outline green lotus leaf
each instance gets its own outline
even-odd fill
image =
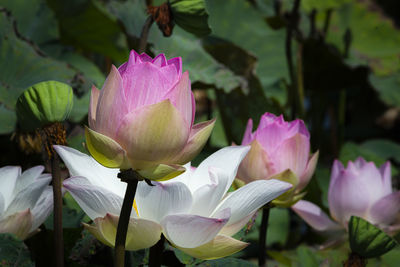
[[[198,36],[204,36],[210,34],[211,30],[208,24],[208,14],[206,9],[206,5],[204,0],[172,0],[168,3],[170,3],[171,10],[173,14],[173,19],[175,23],[185,30]]]

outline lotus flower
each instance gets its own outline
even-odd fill
[[[292,185],[277,180],[261,181],[255,181],[231,193],[227,193],[235,177],[239,164],[248,151],[249,147],[227,147],[216,152],[200,164],[194,171],[187,163],[186,172],[172,180],[161,182],[152,182],[154,186],[149,186],[143,182],[139,182],[129,225],[126,246],[126,250],[136,250],[150,247],[157,243],[162,233],[175,246],[188,254],[201,259],[210,259],[223,257],[234,253],[249,245],[231,237],[243,227],[259,208],[289,189]],[[118,170],[106,168],[98,164],[94,159],[71,148],[56,145],[56,150],[67,166],[72,176],[64,181],[64,186],[87,214],[96,224],[84,226],[105,245],[114,246],[117,225],[126,185],[117,178]]]
[[[51,179],[51,174],[42,174],[44,167],[38,166],[31,168],[21,174],[21,168],[14,166],[7,166],[0,168],[0,233],[10,233],[14,234],[19,238],[23,240],[35,233],[40,225],[44,222],[51,212],[53,208],[53,195],[51,187],[48,185]]]
[[[291,205],[302,196],[297,194],[307,185],[313,174],[318,160],[318,151],[310,157],[310,135],[303,121],[298,119],[291,122],[286,122],[281,114],[279,117],[269,113],[265,113],[261,118],[259,125],[256,131],[252,133],[253,124],[252,119],[249,119],[244,136],[242,141],[242,145],[251,145],[251,149],[239,167],[238,178],[247,183],[255,180],[276,178],[279,179],[287,179],[294,184],[291,194],[286,194],[284,199],[279,203],[283,205]]]
[[[182,73],[182,65],[181,58],[173,58],[168,61],[162,53],[153,59],[145,53],[140,55],[132,50],[128,61],[118,68],[113,66],[110,73],[105,82],[101,91],[93,86],[91,94],[89,113],[89,126],[86,130],[86,137],[87,147],[92,156],[105,167],[126,169],[133,168],[149,179],[158,179],[180,169],[176,164],[183,164],[191,160],[201,150],[209,136],[214,124],[214,120],[193,125],[195,112],[195,104],[188,72]]]
[[[328,194],[328,198],[330,213],[335,222],[332,221],[319,207],[308,201],[300,201],[292,207],[294,211],[308,223],[312,227],[319,231],[325,231],[346,228],[349,220],[351,216],[358,216],[386,230],[397,228],[390,226],[395,220],[400,208],[400,191],[392,192],[390,163],[387,162],[378,169],[373,162],[367,162],[361,157],[354,162],[349,161],[346,169],[341,162],[335,160],[332,169]]]

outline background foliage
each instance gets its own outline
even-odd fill
[[[310,131],[313,151],[320,150],[320,159],[315,177],[307,188],[307,198],[327,210],[327,190],[332,159],[338,158],[345,163],[359,156],[379,164],[391,159],[393,164],[394,186],[398,188],[398,167],[400,163],[400,3],[394,0],[347,0],[333,1],[302,0],[298,12],[293,12],[293,1],[253,0],[206,0],[211,34],[201,37],[195,36],[176,25],[170,38],[164,37],[156,25],[151,28],[146,52],[153,55],[163,52],[169,58],[180,55],[183,59],[183,68],[189,71],[197,102],[197,120],[217,117],[217,124],[209,142],[195,163],[219,148],[234,142],[240,144],[247,120],[251,117],[256,123],[264,112],[283,113],[288,120],[298,116],[305,120]],[[15,113],[16,99],[24,89],[39,81],[54,80],[69,83],[74,89],[74,108],[67,126],[69,145],[85,152],[84,146],[83,127],[86,123],[91,84],[101,87],[112,64],[118,66],[128,59],[129,49],[138,49],[140,32],[146,19],[146,0],[111,1],[103,0],[1,0],[0,5],[0,141],[1,146],[0,165],[22,165],[24,169],[41,163],[40,154],[31,153],[29,147],[36,141],[19,130]],[[350,252],[348,243],[331,250],[318,250],[318,246],[328,239],[314,232],[292,212],[286,209],[272,209],[268,241],[268,260],[279,266],[340,266]],[[69,266],[110,266],[112,252],[83,230],[80,221],[90,221],[68,194],[64,200],[64,220],[66,247],[66,260]],[[0,235],[0,264],[7,266],[8,262],[17,262],[17,266],[45,266],[49,263],[52,235],[51,218],[38,234],[23,243],[7,235]],[[253,266],[257,253],[259,218],[254,218],[254,225],[238,233],[239,238],[251,242],[249,247],[230,258],[203,262],[194,259],[172,248],[165,252],[165,264],[211,266]],[[368,266],[395,266],[400,260],[400,249],[396,248],[379,259],[369,260]],[[132,266],[147,262],[148,251],[130,252],[128,259]],[[149,1],[158,6],[163,1]],[[292,43],[288,47],[288,35]]]

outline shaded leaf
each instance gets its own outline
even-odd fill
[[[31,260],[29,251],[23,241],[17,239],[14,235],[1,233],[0,236],[0,266],[12,266],[25,267],[36,266]]]
[[[59,24],[60,35],[62,43],[82,48],[84,51],[96,52],[109,57],[118,62],[122,62],[126,60],[128,56],[128,51],[125,46],[125,42],[121,31],[115,19],[103,8],[93,0],[73,0],[67,1],[47,0],[48,4],[56,14]]]
[[[205,261],[197,266],[201,267],[253,267],[258,266],[248,261],[243,260],[234,258],[225,258],[221,259]]]
[[[0,102],[1,110],[6,111],[6,114],[15,110],[15,105],[17,99],[24,89],[36,83],[47,80],[55,80],[67,83],[74,78],[75,72],[64,63],[40,55],[36,49],[29,43],[17,37],[14,30],[12,18],[7,16],[3,11],[0,15],[0,56],[2,59],[0,62],[0,93]],[[7,133],[11,124],[16,124],[11,121],[14,116],[10,116],[7,123],[0,126],[0,132]]]
[[[349,235],[350,247],[353,253],[356,253],[362,257],[367,258],[379,257],[392,249],[397,245],[396,241],[381,230],[360,217],[352,216],[350,219],[348,226]]]

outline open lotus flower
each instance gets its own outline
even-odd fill
[[[38,166],[31,168],[21,174],[21,168],[16,166],[7,166],[0,168],[0,233],[10,233],[14,234],[19,238],[23,240],[35,233],[40,225],[44,222],[51,212],[53,208],[53,195],[51,187],[48,185],[51,179],[51,174],[42,174],[44,167]]]
[[[384,164],[378,169],[373,162],[367,162],[361,157],[354,162],[349,161],[346,170],[340,161],[335,160],[332,169],[328,194],[328,198],[330,213],[334,221],[331,220],[319,207],[308,201],[300,201],[291,208],[312,227],[319,231],[325,231],[346,228],[349,220],[351,216],[358,216],[376,225],[389,232],[399,227],[393,225],[400,208],[400,191],[392,192],[390,162]]]
[[[214,120],[193,125],[195,112],[195,104],[188,72],[182,73],[182,63],[179,57],[166,60],[164,54],[160,54],[153,59],[145,53],[140,55],[132,50],[128,61],[118,68],[113,65],[110,73],[105,82],[101,91],[94,87],[92,87],[89,112],[89,128],[86,128],[86,137],[87,147],[92,156],[101,164],[107,167],[126,169],[133,168],[147,178],[156,180],[183,170],[175,164],[183,164],[188,162],[200,152],[211,132],[214,124]]]
[[[186,172],[172,180],[161,182],[153,182],[154,186],[149,186],[143,182],[139,182],[128,229],[126,245],[126,250],[136,250],[150,247],[157,243],[163,233],[171,244],[192,256],[203,259],[210,259],[223,257],[234,253],[244,248],[248,244],[231,237],[243,227],[260,207],[291,188],[290,184],[278,180],[260,181],[253,182],[231,193],[227,193],[235,177],[239,164],[248,151],[249,147],[242,147],[238,146],[221,149],[202,162],[197,169],[193,170],[187,163]],[[116,230],[126,185],[117,178],[117,170],[103,167],[90,157],[71,148],[60,146],[55,148],[67,166],[72,177],[64,181],[64,186],[71,194],[81,207],[96,224],[84,226],[105,245],[114,246]]]
[[[253,124],[252,119],[249,119],[244,136],[242,141],[242,145],[251,145],[251,149],[239,167],[238,178],[247,183],[261,179],[269,179],[273,178],[280,179],[285,179],[294,185],[293,189],[274,203],[281,206],[290,206],[303,196],[300,192],[307,185],[313,174],[318,160],[318,151],[310,157],[310,135],[303,121],[298,119],[291,122],[286,122],[282,115],[278,117],[270,113],[265,113],[261,118],[259,125],[256,131],[252,133]]]

